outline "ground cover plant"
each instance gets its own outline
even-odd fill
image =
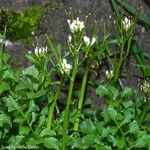
[[[145,25],[149,30],[149,22],[144,20],[138,11],[130,18],[120,12],[115,1],[110,0],[116,20],[117,37],[110,40],[110,34],[107,30],[104,23],[103,28],[103,36],[99,37],[97,34],[98,22],[93,23],[90,34],[87,27],[88,23],[88,16],[83,19],[76,17],[69,13],[67,22],[70,32],[66,39],[67,45],[65,52],[61,44],[55,44],[51,36],[46,34],[45,37],[48,46],[44,47],[37,43],[33,52],[28,52],[25,56],[30,65],[23,69],[19,69],[13,68],[9,62],[11,56],[4,50],[7,43],[7,27],[0,35],[0,112],[0,141],[1,149],[37,149],[68,150],[73,149],[78,150],[82,149],[93,150],[146,150],[150,149],[150,99],[149,66],[145,56],[141,51],[139,43],[134,34],[137,22],[142,19]],[[122,85],[123,66],[129,54],[134,56],[145,80],[141,86],[140,90]],[[105,100],[105,106],[101,109],[92,109],[91,106],[93,98],[87,96],[87,89],[89,85],[93,85],[95,94],[99,100]],[[89,80],[92,75],[98,73],[97,67],[101,66],[106,60],[110,69],[106,71],[104,79],[97,83]],[[76,91],[75,89],[76,80],[81,70],[81,82]],[[112,58],[112,49],[113,45],[117,51]],[[66,88],[66,97],[62,98],[62,91]],[[127,3],[123,3],[123,7],[128,7]]]

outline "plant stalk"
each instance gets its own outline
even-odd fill
[[[119,61],[115,71],[113,72],[115,72],[114,79],[114,83],[117,83],[119,78],[120,73],[122,64],[123,62],[124,48],[125,43],[123,40],[123,42],[120,53]]]
[[[56,105],[57,100],[61,90],[61,87],[63,86],[59,85],[55,94],[54,99],[51,106],[50,106],[48,115],[47,124],[47,128],[50,129],[51,129],[52,121],[54,109]]]
[[[61,62],[58,54],[56,48],[55,48],[51,39],[50,36],[46,35],[45,34],[49,48],[51,49],[58,64],[61,64]]]
[[[139,123],[142,124],[143,124],[144,121],[146,117],[149,105],[149,101],[150,102],[148,98],[146,98],[146,101],[144,105],[142,114],[139,120]]]
[[[85,69],[85,70],[82,82],[81,88],[79,101],[78,106],[78,108],[75,120],[74,129],[76,131],[78,131],[80,120],[81,112],[83,104],[83,102],[85,94],[86,87],[87,81],[89,70],[89,66],[87,65]]]
[[[67,132],[69,121],[69,115],[71,102],[73,90],[75,78],[78,70],[78,64],[77,59],[75,59],[74,64],[74,66],[72,74],[70,81],[70,83],[68,95],[66,105],[63,124],[63,128],[62,143],[62,148],[60,149],[65,150],[66,150],[67,138]]]

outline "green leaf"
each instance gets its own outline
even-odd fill
[[[9,144],[12,145],[20,145],[20,144],[23,140],[25,137],[22,135],[19,135],[15,136],[11,136],[8,141]]]
[[[123,102],[122,104],[126,109],[132,106],[133,104],[134,103],[130,100]]]
[[[26,89],[32,89],[33,85],[32,87],[33,84],[31,80],[32,79],[30,79],[27,77],[22,77],[24,78],[20,78],[17,85],[16,84],[15,91],[18,91]]]
[[[109,146],[101,145],[96,145],[95,148],[95,150],[111,150],[113,149]]]
[[[148,146],[146,147],[150,148],[150,135],[144,134],[146,135],[144,135],[140,138],[137,139],[135,147],[139,148],[144,147]]]
[[[9,90],[10,89],[10,85],[6,82],[5,81],[1,81],[0,84],[0,94],[2,94],[4,92]]]
[[[46,128],[44,129],[43,129],[39,135],[39,137],[51,136],[55,136],[56,134],[54,131]]]
[[[29,135],[30,130],[31,131],[29,127],[27,126],[20,126],[19,129],[19,134],[22,135]]]
[[[108,93],[109,97],[110,98],[114,100],[116,100],[119,95],[119,91],[114,87],[112,86],[108,86],[109,95]]]
[[[32,111],[31,116],[30,126],[32,126],[33,122],[35,122],[38,116],[34,111],[33,113]]]
[[[0,114],[0,126],[3,126],[3,124],[7,124],[11,125],[11,119],[8,115],[4,114]]]
[[[108,110],[108,113],[111,118],[111,119],[115,120],[116,119],[118,114],[116,110],[112,107],[108,107],[107,112]]]
[[[26,57],[29,61],[36,64],[40,66],[42,64],[31,54],[27,54]]]
[[[39,73],[39,72],[35,66],[34,65],[27,68],[28,69],[23,70],[22,74],[24,75],[28,75],[34,77],[32,78],[37,78]]]
[[[122,97],[127,97],[132,95],[133,93],[133,89],[127,87],[126,86],[120,94]]]
[[[99,85],[97,89],[96,90],[96,94],[102,97],[108,95],[109,94],[108,87],[104,85]]]
[[[43,143],[46,148],[55,150],[59,150],[59,140],[53,137],[48,137],[50,138],[44,138],[44,142]]]
[[[39,117],[38,126],[38,128],[43,127],[41,126],[45,125],[47,119],[45,115],[43,115]]]
[[[120,149],[122,149],[120,150],[125,149],[126,143],[124,139],[116,139],[113,144],[113,146],[117,146],[119,150]]]
[[[28,112],[27,113],[29,114],[33,112],[35,112],[39,110],[39,107],[36,105],[35,104],[34,100],[31,100],[29,104]]]
[[[26,120],[23,116],[18,115],[18,117],[17,115],[13,121],[14,122],[19,124],[23,124]]]
[[[7,63],[9,61],[10,57],[11,56],[7,53],[3,53],[3,58],[2,59],[4,63]]]
[[[96,134],[96,125],[90,120],[85,120],[87,121],[83,121],[80,126],[80,130],[85,133],[90,134]]]
[[[111,135],[115,135],[117,133],[118,129],[112,126],[113,127],[109,126],[104,128],[103,127],[102,134],[102,138],[104,138],[111,134]]]
[[[127,111],[124,112],[124,117],[125,117],[123,121],[121,122],[121,126],[122,125],[126,124],[130,122],[132,118],[132,116],[131,112],[127,110]]]
[[[13,109],[18,111],[19,112],[23,115],[25,114],[23,113],[22,109],[13,98],[14,97],[9,96],[9,97],[4,99],[4,101],[8,107],[13,108]]]
[[[35,99],[41,97],[45,95],[47,91],[43,89],[41,90],[40,90],[34,93],[30,92],[28,92],[26,93],[28,98],[31,99]]]
[[[135,132],[139,131],[139,129],[138,122],[134,120],[134,121],[129,124],[129,131],[132,133],[137,133]]]

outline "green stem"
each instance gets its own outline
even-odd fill
[[[48,115],[47,124],[47,128],[50,129],[51,129],[52,121],[54,109],[56,105],[57,100],[61,90],[61,85],[58,86],[60,87],[58,87],[54,97],[54,99],[51,106],[50,106]]]
[[[140,122],[141,125],[144,121],[144,120],[146,117],[149,106],[149,101],[147,97],[146,100],[146,101],[143,108],[143,112],[141,116],[139,123]]]
[[[55,48],[51,39],[50,37],[51,36],[45,35],[48,43],[49,48],[51,49],[58,64],[61,64],[61,62],[58,54],[56,48]]]
[[[123,62],[124,48],[125,43],[124,40],[121,48],[121,50],[118,64],[116,68],[116,71],[113,72],[115,72],[114,79],[114,83],[118,83],[116,82],[118,81],[121,70],[121,67]]]
[[[70,81],[70,83],[68,95],[66,105],[63,124],[63,128],[62,143],[62,148],[60,149],[65,150],[66,150],[67,138],[67,131],[69,122],[69,118],[67,117],[69,117],[70,107],[72,96],[74,84],[75,78],[78,70],[78,66],[77,59],[75,59],[74,66],[72,74]]]
[[[80,97],[78,105],[78,109],[75,120],[74,129],[76,131],[78,131],[80,119],[81,111],[82,107],[85,94],[85,92],[87,80],[89,70],[89,66],[87,65],[85,69],[85,70],[82,82],[80,94]]]

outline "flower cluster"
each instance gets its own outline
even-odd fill
[[[125,17],[123,21],[122,20],[123,27],[127,32],[131,26],[131,20],[129,18]]]
[[[37,45],[34,51],[34,54],[40,56],[38,55],[42,55],[46,53],[47,53],[47,46],[45,47],[39,47]]]
[[[71,23],[71,20],[67,20],[68,23],[70,28],[70,31],[73,33],[80,31],[81,32],[85,27],[85,26],[84,22],[79,20],[79,17],[77,17],[77,19],[72,21]]]
[[[108,80],[111,80],[113,77],[113,70],[108,71],[107,69],[105,73]]]
[[[63,59],[61,63],[61,65],[60,70],[63,75],[65,73],[69,75],[72,68],[72,65],[68,64],[66,59]]]
[[[86,45],[87,46],[91,46],[96,42],[96,38],[94,36],[91,40],[89,37],[85,36],[84,35],[83,39]]]
[[[141,84],[141,90],[146,94],[150,92],[150,85],[146,80],[142,86]]]

